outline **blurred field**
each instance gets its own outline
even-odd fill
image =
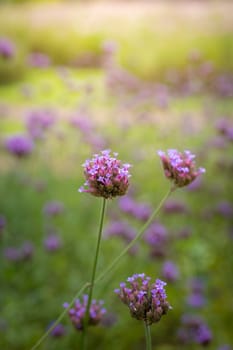
[[[168,299],[173,308],[159,323],[152,326],[153,350],[198,350],[204,347],[196,342],[183,344],[179,336],[184,314],[202,318],[212,334],[208,350],[232,350],[232,241],[233,231],[232,142],[233,138],[232,19],[233,4],[229,2],[189,2],[129,4],[116,3],[74,4],[29,4],[0,7],[0,33],[14,42],[16,49],[13,58],[0,57],[0,218],[1,282],[0,350],[23,350],[31,348],[63,310],[63,302],[71,300],[80,287],[90,278],[101,199],[77,191],[84,181],[82,164],[95,153],[108,148],[119,153],[119,159],[133,165],[131,183],[128,196],[141,208],[137,215],[126,214],[119,199],[109,201],[108,205],[98,273],[104,270],[126,245],[127,238],[119,235],[107,236],[107,230],[113,222],[126,223],[137,233],[145,221],[142,210],[155,208],[169,187],[156,152],[160,149],[176,148],[182,151],[189,148],[196,156],[197,165],[205,167],[207,171],[193,187],[180,189],[173,194],[159,214],[156,221],[166,232],[166,241],[153,247],[160,251],[154,254],[144,235],[137,245],[121,262],[114,272],[94,289],[94,298],[104,299],[108,314],[101,326],[91,327],[88,339],[89,349],[140,350],[145,348],[143,328],[141,323],[131,318],[127,309],[112,292],[123,281],[134,273],[144,272],[152,277],[166,279]],[[71,325],[66,315],[61,322],[64,328],[63,336],[50,335],[38,349],[51,350],[78,350],[81,336]],[[17,158],[6,149],[6,140],[19,132],[33,140],[34,148],[28,157]],[[166,261],[173,261],[179,272],[178,277],[172,281],[164,276],[163,267]],[[51,60],[44,66],[30,64],[28,57],[34,52],[41,53]],[[30,117],[37,113],[48,122],[44,129],[29,128]],[[50,202],[58,202],[58,212],[52,216],[45,213]],[[192,302],[194,281],[199,285],[198,303]],[[55,243],[47,243],[50,236],[55,237]]]

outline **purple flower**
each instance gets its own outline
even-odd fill
[[[119,202],[119,206],[123,212],[124,212],[130,215],[139,220],[144,221],[148,220],[152,212],[151,206],[146,203],[138,203],[133,200],[130,196],[126,196],[122,198],[120,198]]]
[[[194,343],[199,344],[205,346],[209,344],[211,342],[212,338],[212,334],[210,330],[206,324],[200,317],[193,315],[188,315],[188,314],[183,316],[181,322],[182,324],[178,331],[178,337],[182,344],[190,344]]]
[[[64,206],[62,202],[53,200],[55,201],[53,201],[47,202],[44,206],[43,211],[45,215],[50,216],[50,217],[59,215],[63,213],[64,211]]]
[[[162,271],[162,275],[164,279],[170,282],[172,282],[176,281],[179,277],[179,271],[176,265],[171,261],[167,261],[163,264]]]
[[[20,158],[23,157],[28,156],[32,151],[34,147],[33,141],[27,136],[18,134],[19,135],[14,135],[7,138],[5,142],[5,146],[8,151],[12,154]]]
[[[86,178],[85,186],[87,186],[87,188],[82,187],[78,190],[81,192],[86,192],[98,197],[111,198],[124,195],[128,189],[130,176],[129,172],[130,164],[121,164],[121,161],[116,159],[117,153],[112,154],[116,157],[111,157],[110,150],[106,150],[101,152],[101,154],[95,154],[92,160],[88,160],[83,164],[84,170],[84,174]]]
[[[6,220],[4,216],[2,215],[0,215],[0,232],[1,234],[4,230],[6,226]]]
[[[154,222],[146,231],[144,237],[145,242],[150,246],[151,250],[151,255],[157,257],[163,257],[165,254],[166,249],[168,241],[168,234],[167,230],[164,226],[157,222]]]
[[[21,253],[19,249],[15,247],[8,247],[4,249],[4,255],[5,257],[8,261],[17,262],[21,260]]]
[[[34,251],[34,247],[32,243],[28,241],[24,242],[21,248],[21,259],[24,260],[31,260],[32,256],[33,258]]]
[[[15,54],[15,46],[8,38],[2,37],[0,39],[0,57],[2,57],[6,59],[8,59],[12,58]]]
[[[62,242],[59,236],[53,233],[51,235],[50,233],[44,241],[44,246],[46,250],[52,252],[56,251],[60,249],[62,245]]]
[[[176,187],[183,187],[188,185],[194,181],[199,175],[205,172],[205,168],[200,168],[196,169],[194,160],[195,156],[191,152],[187,150],[182,153],[179,152],[175,149],[169,149],[166,153],[162,151],[158,151],[158,154],[160,157],[163,165],[165,176],[173,182]]]
[[[26,122],[26,127],[29,133],[33,139],[39,139],[43,137],[44,136],[44,132],[48,129],[54,124],[55,118],[55,117],[52,111],[44,109],[38,109],[40,110],[36,110],[30,111],[27,117]]]
[[[168,214],[181,213],[187,213],[188,211],[187,205],[186,204],[176,200],[172,200],[170,199],[164,204],[163,211]]]
[[[51,64],[50,58],[45,54],[38,52],[33,52],[35,53],[31,53],[28,58],[28,62],[31,67],[46,68]]]
[[[159,321],[164,314],[166,314],[171,307],[167,301],[167,296],[164,287],[166,283],[158,279],[152,285],[150,283],[151,278],[146,276],[143,272],[140,274],[135,274],[127,279],[128,286],[124,283],[120,283],[120,288],[115,290],[122,302],[128,306],[130,313],[132,317],[138,320],[142,320],[150,325]]]
[[[64,326],[63,325],[59,323],[60,324],[58,324],[54,327],[50,333],[50,337],[51,336],[55,338],[59,338],[65,335],[66,331]],[[48,328],[49,328],[53,325],[51,323]]]
[[[83,300],[77,299],[73,308],[72,308],[68,311],[71,321],[76,329],[82,331],[83,329],[84,322],[87,304],[88,302],[88,295],[83,295]],[[88,324],[91,325],[97,325],[102,319],[106,312],[106,309],[102,307],[104,303],[102,300],[98,301],[94,300],[92,300],[89,313],[89,317]],[[68,309],[68,304],[64,302],[63,306]]]

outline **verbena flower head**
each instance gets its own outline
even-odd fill
[[[200,168],[196,169],[194,160],[195,156],[191,152],[187,150],[182,153],[174,149],[169,149],[166,153],[162,151],[158,151],[158,155],[160,156],[163,166],[166,177],[172,181],[176,187],[183,187],[188,185],[194,181],[199,175],[205,172],[205,168]]]
[[[15,54],[15,45],[9,39],[4,37],[0,37],[0,57],[2,57],[6,59],[8,59],[12,58]]]
[[[32,152],[34,145],[32,140],[27,136],[18,134],[19,135],[14,135],[7,138],[5,142],[5,146],[8,151],[14,155],[18,157],[23,157],[27,156]]]
[[[99,154],[95,154],[92,159],[88,160],[83,164],[84,170],[84,174],[86,178],[86,181],[84,185],[88,188],[81,187],[79,190],[81,192],[87,192],[93,195],[98,197],[111,198],[124,195],[127,191],[129,184],[129,178],[131,176],[129,173],[130,164],[122,164],[120,160],[116,159],[118,153],[113,153],[113,158],[110,150],[104,150]]]
[[[143,274],[136,274],[128,278],[127,281],[129,286],[125,283],[120,283],[120,289],[116,289],[115,292],[119,296],[123,303],[127,305],[130,311],[131,316],[139,320],[143,320],[146,324],[150,325],[157,322],[161,319],[162,315],[166,314],[171,307],[167,301],[166,293],[164,287],[166,283],[158,279],[156,279],[155,283],[151,284],[150,283],[151,278],[142,273]]]
[[[71,308],[68,312],[71,320],[76,329],[82,331],[83,329],[85,318],[86,309],[88,301],[88,295],[83,295],[83,300],[77,299],[73,308]],[[102,307],[104,303],[101,299],[100,301],[92,300],[90,309],[89,314],[89,319],[88,324],[91,325],[96,325],[102,320],[103,316],[106,312],[106,309]],[[68,304],[64,302],[63,306],[68,309]]]

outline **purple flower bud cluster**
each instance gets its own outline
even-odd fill
[[[150,216],[152,212],[152,208],[146,203],[138,203],[131,197],[127,195],[119,200],[119,206],[120,208],[123,212],[128,214],[141,221],[147,221]]]
[[[8,59],[12,58],[15,54],[15,46],[8,38],[2,37],[0,39],[0,57],[2,57],[6,59]]]
[[[13,135],[7,138],[5,142],[5,146],[8,151],[9,152],[19,158],[25,157],[29,155],[32,151],[34,147],[33,141],[28,136],[19,134],[17,135]]]
[[[85,317],[86,309],[88,301],[88,295],[83,295],[83,300],[77,299],[73,308],[72,308],[68,311],[71,321],[76,329],[82,331],[83,329]],[[88,324],[91,325],[95,325],[99,324],[106,312],[106,309],[102,307],[104,303],[102,300],[98,301],[97,302],[94,298],[91,303],[91,307],[90,307]],[[69,303],[65,303],[63,304],[64,308],[68,308]]]
[[[129,177],[131,176],[129,173],[130,164],[122,164],[120,160],[116,159],[117,153],[112,154],[116,157],[111,157],[110,150],[105,150],[100,153],[94,155],[93,159],[87,161],[83,164],[84,170],[84,174],[86,178],[85,186],[87,186],[87,188],[82,187],[78,190],[81,192],[86,192],[98,197],[102,197],[108,199],[124,195],[127,191],[129,184]]]
[[[205,172],[205,168],[200,168],[196,169],[194,160],[195,156],[191,152],[187,150],[182,153],[179,152],[175,149],[169,149],[166,153],[162,151],[158,151],[158,154],[160,157],[163,165],[165,176],[173,182],[176,187],[183,187],[188,185],[194,181],[199,175]]]
[[[116,289],[115,292],[119,297],[123,303],[127,305],[130,311],[131,316],[139,320],[143,320],[146,324],[150,325],[159,321],[163,315],[165,315],[171,307],[167,301],[166,293],[164,287],[166,283],[158,279],[151,285],[150,282],[151,278],[146,276],[143,272],[140,274],[135,274],[127,279],[129,287],[127,287],[126,283],[120,283],[120,289]]]
[[[179,328],[178,333],[178,338],[182,344],[190,344],[194,343],[199,344],[205,346],[209,344],[212,340],[212,334],[209,328],[203,320],[197,316],[193,315],[184,315],[181,321],[183,325]]]

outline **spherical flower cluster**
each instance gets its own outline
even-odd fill
[[[83,164],[84,170],[84,174],[86,178],[85,186],[87,186],[87,188],[82,187],[78,190],[81,192],[87,192],[95,196],[100,197],[106,198],[106,199],[124,195],[128,189],[130,176],[129,172],[130,164],[122,164],[121,161],[116,159],[117,153],[112,154],[116,157],[111,157],[110,150],[104,150],[99,154],[95,154],[93,159],[87,161]]]
[[[162,315],[166,314],[171,307],[165,298],[167,298],[166,293],[164,287],[166,283],[158,279],[153,284],[149,284],[150,278],[143,273],[141,274],[136,274],[128,278],[127,281],[131,287],[127,287],[125,282],[120,284],[120,289],[116,289],[115,292],[119,296],[123,303],[127,305],[130,311],[131,316],[139,320],[143,320],[148,326],[156,322],[157,322],[161,319]]]
[[[75,302],[74,308],[71,308],[68,312],[71,320],[76,329],[82,331],[83,329],[85,317],[86,309],[88,301],[88,295],[83,295],[83,299],[81,302],[78,298]],[[101,299],[101,301],[92,300],[90,309],[89,313],[89,317],[88,324],[91,325],[96,325],[102,320],[103,316],[106,312],[106,309],[101,306],[105,303]],[[64,302],[63,306],[68,309],[69,304]]]
[[[30,138],[25,135],[22,135],[18,134],[20,135],[16,135],[10,136],[7,140],[6,138],[5,146],[8,151],[12,154],[20,158],[23,157],[28,156],[32,151],[34,146],[33,142]]]
[[[54,200],[54,201],[47,202],[44,206],[43,209],[44,214],[51,217],[53,216],[57,216],[63,213],[64,211],[64,206],[62,202]]]
[[[188,185],[194,181],[199,175],[205,172],[205,168],[200,168],[196,169],[194,160],[195,156],[191,152],[187,150],[181,153],[174,149],[169,149],[166,153],[162,151],[158,151],[158,154],[161,158],[165,174],[166,177],[172,181],[176,187],[183,187]]]

